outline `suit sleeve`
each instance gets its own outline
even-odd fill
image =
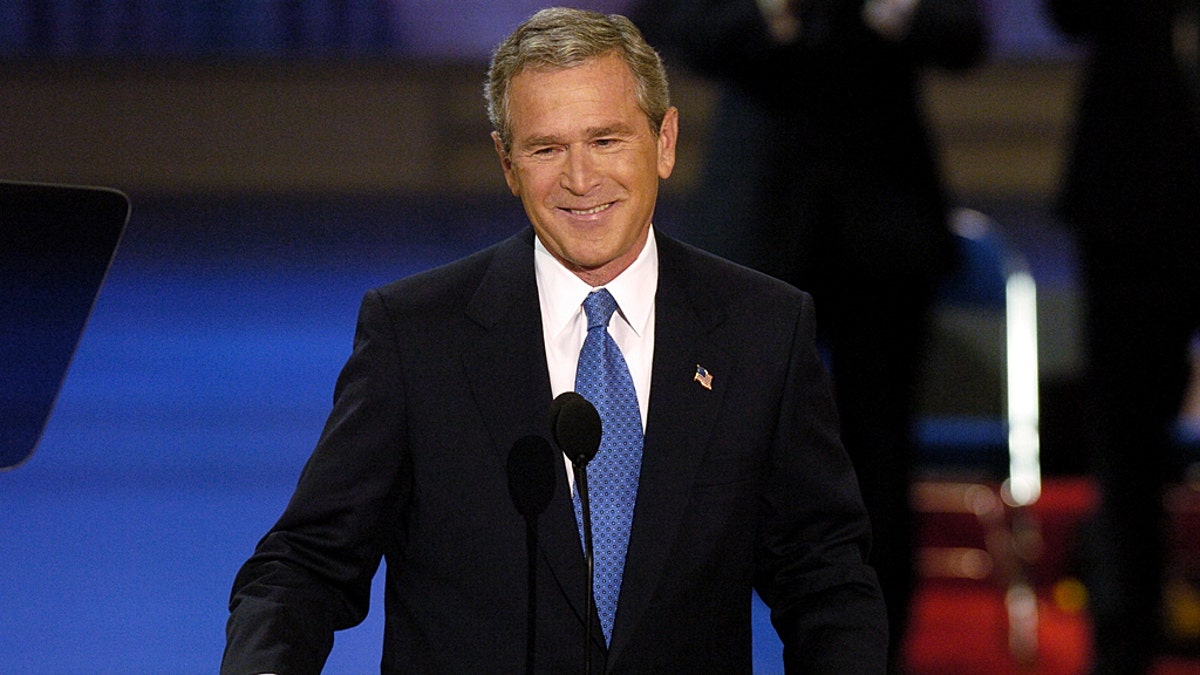
[[[771,608],[772,621],[783,642],[785,665],[788,673],[884,673],[887,660],[887,623],[882,597],[874,571],[865,563],[871,530],[852,465],[839,439],[839,423],[827,376],[815,345],[815,320],[812,299],[805,294],[797,320],[787,380],[778,420],[763,501],[763,524],[758,543],[755,585],[761,597]]]
[[[221,672],[226,675],[268,672],[290,673],[319,673],[332,647],[334,632],[360,623],[367,615],[371,583],[383,553],[378,534],[381,520],[394,517],[404,498],[404,405],[400,393],[402,378],[395,337],[379,294],[371,291],[361,305],[352,354],[337,380],[333,409],[315,449],[300,476],[299,483],[286,510],[236,576],[231,596],[226,645]]]

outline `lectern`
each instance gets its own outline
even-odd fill
[[[129,199],[119,191],[107,188],[8,181],[0,181],[0,470],[13,468],[29,459],[39,441],[86,324],[128,221],[130,209]]]

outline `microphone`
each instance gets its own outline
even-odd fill
[[[535,521],[546,509],[552,499],[555,488],[555,474],[554,453],[548,441],[540,435],[531,434],[518,439],[511,448],[507,460],[507,470],[510,495],[518,512],[528,520]]]
[[[550,409],[550,426],[554,440],[574,465],[586,465],[595,455],[599,448],[602,433],[600,416],[595,407],[588,400],[578,393],[572,391],[563,393],[555,398]]]
[[[584,675],[591,675],[592,616],[595,612],[594,576],[595,572],[590,509],[586,479],[586,465],[596,455],[601,441],[602,431],[600,416],[593,404],[576,392],[564,392],[554,399],[550,411],[550,425],[553,439],[572,463],[576,486],[580,499],[585,558],[588,570],[584,644]]]

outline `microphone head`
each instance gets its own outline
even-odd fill
[[[549,442],[541,436],[531,434],[518,439],[510,450],[507,461],[507,469],[510,495],[519,513],[528,519],[534,519],[548,507],[554,493],[556,476],[555,454]]]
[[[596,455],[600,444],[602,432],[600,416],[593,404],[577,392],[564,392],[554,399],[550,411],[550,425],[553,440],[574,464],[585,465]]]

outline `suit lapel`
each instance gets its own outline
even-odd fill
[[[491,435],[500,466],[506,466],[508,453],[516,440],[531,433],[549,438],[547,417],[552,393],[545,356],[540,310],[534,270],[532,229],[527,230],[498,245],[487,271],[467,307],[468,316],[481,327],[479,338],[467,341],[463,359],[472,394]],[[539,519],[539,545],[568,600],[582,619],[586,605],[586,569],[574,516],[564,465],[556,452],[556,485],[551,503]]]
[[[531,431],[528,427],[538,419],[538,412],[548,406],[550,401],[549,379],[541,337],[541,325],[532,258],[532,247],[519,235],[498,245],[485,274],[467,306],[467,314],[481,329],[478,335],[464,340],[463,359],[472,394],[491,433],[497,451],[505,460],[511,441]]]
[[[656,300],[656,326],[651,395],[637,502],[610,656],[611,664],[636,627],[664,572],[670,550],[688,501],[693,478],[706,451],[707,440],[721,406],[725,379],[734,367],[730,356],[709,340],[709,331],[723,320],[722,308],[714,306],[688,264],[691,259],[679,244],[658,233],[659,248],[659,282]],[[710,390],[694,379],[699,365],[714,376]]]

